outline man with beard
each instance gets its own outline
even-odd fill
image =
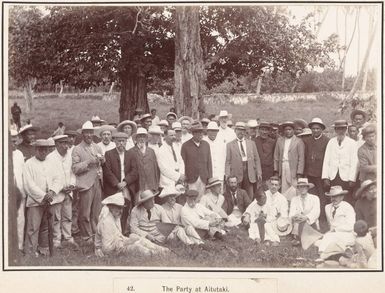
[[[101,148],[93,142],[94,128],[91,121],[87,121],[82,126],[82,133],[83,141],[75,147],[72,153],[72,169],[76,177],[76,185],[79,191],[79,226],[82,239],[88,244],[93,243],[94,239],[93,238],[96,232],[96,226],[101,207],[102,187],[102,170],[101,166],[105,161]]]
[[[35,155],[35,149],[33,145],[31,145],[35,142],[36,138],[36,134],[40,129],[39,127],[35,127],[30,124],[20,127],[19,134],[22,138],[22,142],[18,145],[18,148],[22,153],[24,157],[25,161]]]
[[[112,134],[115,130],[115,128],[113,126],[109,125],[103,125],[99,128],[98,133],[99,131],[99,136],[101,139],[101,140],[97,145],[102,149],[103,155],[108,151],[113,149],[115,148],[115,144],[116,143],[112,142]]]

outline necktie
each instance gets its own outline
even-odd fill
[[[245,157],[246,156],[245,151],[243,147],[242,141],[240,139],[239,144],[240,142],[241,153],[242,157]]]
[[[334,210],[333,208],[332,215],[332,217],[333,219],[336,213],[336,209],[337,211],[338,206],[333,206]]]
[[[236,207],[237,203],[236,193],[234,193],[236,192],[232,193],[232,195],[234,202],[234,204]]]
[[[151,217],[151,211],[149,210],[145,210],[147,211],[148,219],[149,221]]]
[[[174,149],[172,143],[170,146],[172,151],[173,157],[175,162],[177,162],[177,157]]]

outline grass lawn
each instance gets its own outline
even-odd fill
[[[195,245],[191,246],[187,246],[178,241],[171,241],[166,245],[174,251],[169,256],[155,257],[151,258],[138,255],[132,256],[125,256],[123,255],[100,258],[95,257],[92,246],[82,246],[80,251],[71,251],[67,248],[56,250],[53,257],[42,257],[22,256],[20,255],[13,260],[13,265],[32,266],[134,266],[171,267],[194,267],[227,268],[231,267],[246,268],[291,268],[295,267],[308,268],[314,268],[316,264],[314,261],[317,257],[316,248],[312,246],[307,251],[303,251],[301,247],[292,247],[288,239],[282,237],[280,246],[276,247],[267,247],[263,245],[257,246],[252,240],[248,238],[247,231],[243,228],[231,228],[224,241],[220,240],[206,240],[204,245],[199,246]]]
[[[109,122],[119,122],[119,100],[108,101],[85,99],[47,98],[45,99],[34,99],[34,112],[25,114],[25,99],[9,99],[9,108],[16,100],[22,109],[22,120],[30,118],[33,125],[41,127],[41,135],[44,137],[50,136],[57,127],[58,122],[63,122],[67,129],[78,129],[85,121],[90,119],[94,115],[98,115],[103,119]],[[325,97],[321,100],[313,101],[279,102],[277,103],[268,102],[254,103],[249,103],[245,105],[219,105],[211,104],[207,105],[206,113],[209,114],[213,113],[218,114],[221,109],[226,109],[229,113],[233,114],[233,122],[259,118],[266,121],[272,122],[274,121],[281,122],[298,118],[302,118],[309,122],[315,117],[320,117],[328,127],[337,119],[349,119],[349,112],[342,115],[338,112],[338,106],[340,101],[329,97]],[[162,120],[172,105],[161,103],[152,103],[149,107],[157,109],[158,115]]]

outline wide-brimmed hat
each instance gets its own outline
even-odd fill
[[[91,121],[87,121],[82,125],[81,130],[81,131],[86,130],[93,130],[95,129]]]
[[[19,130],[19,135],[20,135],[24,134],[22,133],[28,130],[32,131],[36,131],[36,132],[40,130],[40,128],[38,127],[36,127],[30,124],[29,124],[22,126]]]
[[[140,118],[140,120],[143,120],[148,118],[152,118],[151,114],[147,113],[143,114]]]
[[[149,127],[148,134],[155,134],[160,135],[165,133],[161,130],[160,126],[156,125],[152,125]]]
[[[340,186],[333,186],[331,187],[329,192],[325,192],[325,195],[327,196],[334,197],[332,196],[344,195],[348,193],[348,191],[346,190],[342,190],[344,189]]]
[[[283,129],[288,126],[294,129],[295,127],[294,122],[290,121],[287,121],[282,123],[278,126],[282,129]]]
[[[168,122],[166,121],[168,120],[160,120],[160,122],[156,125],[161,126],[169,126]]]
[[[258,121],[254,119],[252,119],[247,122],[247,127],[251,128],[255,128],[259,126]]]
[[[203,131],[204,129],[202,125],[199,121],[194,121],[192,124],[190,129],[192,133],[195,132]]]
[[[176,113],[172,112],[168,112],[166,115],[166,118],[171,115],[172,117],[173,115],[176,120],[177,118],[177,117]]]
[[[199,196],[199,192],[197,190],[191,189],[192,190],[187,190],[185,193],[186,196],[189,197],[197,197]]]
[[[104,205],[114,205],[122,207],[124,207],[124,197],[122,192],[118,192],[105,198],[101,203]]]
[[[317,118],[313,118],[311,122],[308,125],[309,128],[311,129],[314,124],[320,125],[323,130],[327,127],[325,125],[322,120],[322,119],[315,117]]]
[[[74,130],[67,130],[63,133],[68,136],[73,136],[75,137],[79,135],[79,132],[78,132]]]
[[[285,217],[279,217],[272,226],[273,226],[273,229],[278,236],[285,236],[291,233],[293,226],[289,218]]]
[[[307,123],[308,124],[304,119],[296,118],[293,122],[295,126],[301,126],[303,128],[307,127]]]
[[[55,142],[53,138],[51,137],[49,137],[48,139],[47,137],[47,141],[50,147],[51,147],[55,146]]]
[[[97,136],[100,137],[101,137],[104,132],[108,131],[112,134],[111,135],[116,131],[115,127],[114,127],[110,125],[102,125],[101,127],[97,129]]]
[[[138,131],[132,135],[133,140],[135,140],[138,135],[146,135],[148,138],[148,133],[146,129],[142,127],[140,127],[136,130]]]
[[[93,122],[97,122],[102,123],[107,121],[100,119],[100,117],[96,115],[95,115],[93,116],[92,116],[90,121]]]
[[[303,129],[303,132],[298,134],[297,136],[299,137],[308,136],[312,135],[312,133],[311,129],[306,127],[306,128]]]
[[[217,178],[214,177],[209,179],[207,184],[206,187],[206,188],[210,188],[217,185],[221,185],[223,183]]]
[[[209,122],[207,127],[207,131],[211,130],[212,131],[219,131],[219,128],[217,123],[213,121]]]
[[[122,138],[127,139],[129,138],[127,134],[123,132],[114,132],[112,135],[113,138],[115,139]]]
[[[273,122],[271,123],[270,124],[271,128],[274,129],[279,129],[280,125],[281,124]]]
[[[370,186],[375,185],[376,185],[376,180],[371,180],[369,179],[362,182],[360,187],[356,192],[356,196],[357,198],[361,197],[363,192],[367,190]]]
[[[313,228],[307,223],[305,221],[301,235],[301,244],[303,249],[306,250],[313,244],[323,236],[323,234]]]
[[[189,116],[183,116],[179,118],[178,121],[178,122],[182,123],[183,120],[188,120],[191,124],[195,121]]]
[[[163,189],[159,195],[160,198],[164,198],[171,195],[178,196],[184,193],[185,191],[185,189],[183,185],[178,184],[178,185],[175,186],[173,185],[168,186]]]
[[[136,205],[138,205],[150,199],[155,197],[155,196],[159,195],[159,192],[154,193],[152,190],[146,190],[142,192],[139,195],[139,199]]]
[[[202,120],[201,118],[201,123],[204,124],[209,124],[211,121],[207,118],[203,118]]]
[[[361,133],[363,138],[365,138],[365,136],[372,133],[376,133],[376,125],[374,124],[369,124],[367,125],[363,128]]]
[[[229,115],[227,111],[228,110],[221,110],[218,116],[219,118],[222,117],[229,117]]]
[[[182,129],[181,124],[180,122],[173,122],[172,125],[172,129],[176,131],[181,130]]]
[[[236,122],[235,126],[235,130],[236,129],[246,130],[246,124],[243,122]]]
[[[53,140],[56,142],[64,142],[69,140],[68,135],[57,135],[53,137]]]
[[[133,121],[129,120],[125,120],[121,122],[120,122],[117,127],[118,128],[116,128],[118,132],[122,132],[123,127],[126,125],[130,125],[132,129],[132,133],[135,133],[137,130],[137,124]]]
[[[260,130],[261,128],[265,128],[272,129],[272,127],[270,123],[263,121],[261,122],[260,122],[259,126]]]
[[[50,147],[50,142],[46,139],[37,139],[32,143],[30,144],[34,146],[37,147]]]
[[[308,186],[309,190],[310,189],[314,187],[314,184],[307,181],[309,180],[306,178],[300,178],[296,181],[298,182],[295,184],[296,189],[297,188],[301,186]]]
[[[356,109],[352,111],[350,115],[351,120],[353,120],[356,115],[358,114],[363,115],[363,116],[366,121],[367,117],[367,116],[366,112],[360,109]]]
[[[345,120],[336,120],[332,126],[335,128],[347,128],[348,126],[348,122]]]

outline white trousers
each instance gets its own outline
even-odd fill
[[[265,230],[265,236],[264,240],[268,240],[274,242],[280,242],[280,238],[279,237],[274,231],[272,227],[273,227],[274,222],[266,222],[264,226]],[[251,224],[250,222],[250,227],[248,231],[249,233],[249,237],[253,240],[259,239],[260,241],[260,233],[259,228],[257,223],[253,222]]]

